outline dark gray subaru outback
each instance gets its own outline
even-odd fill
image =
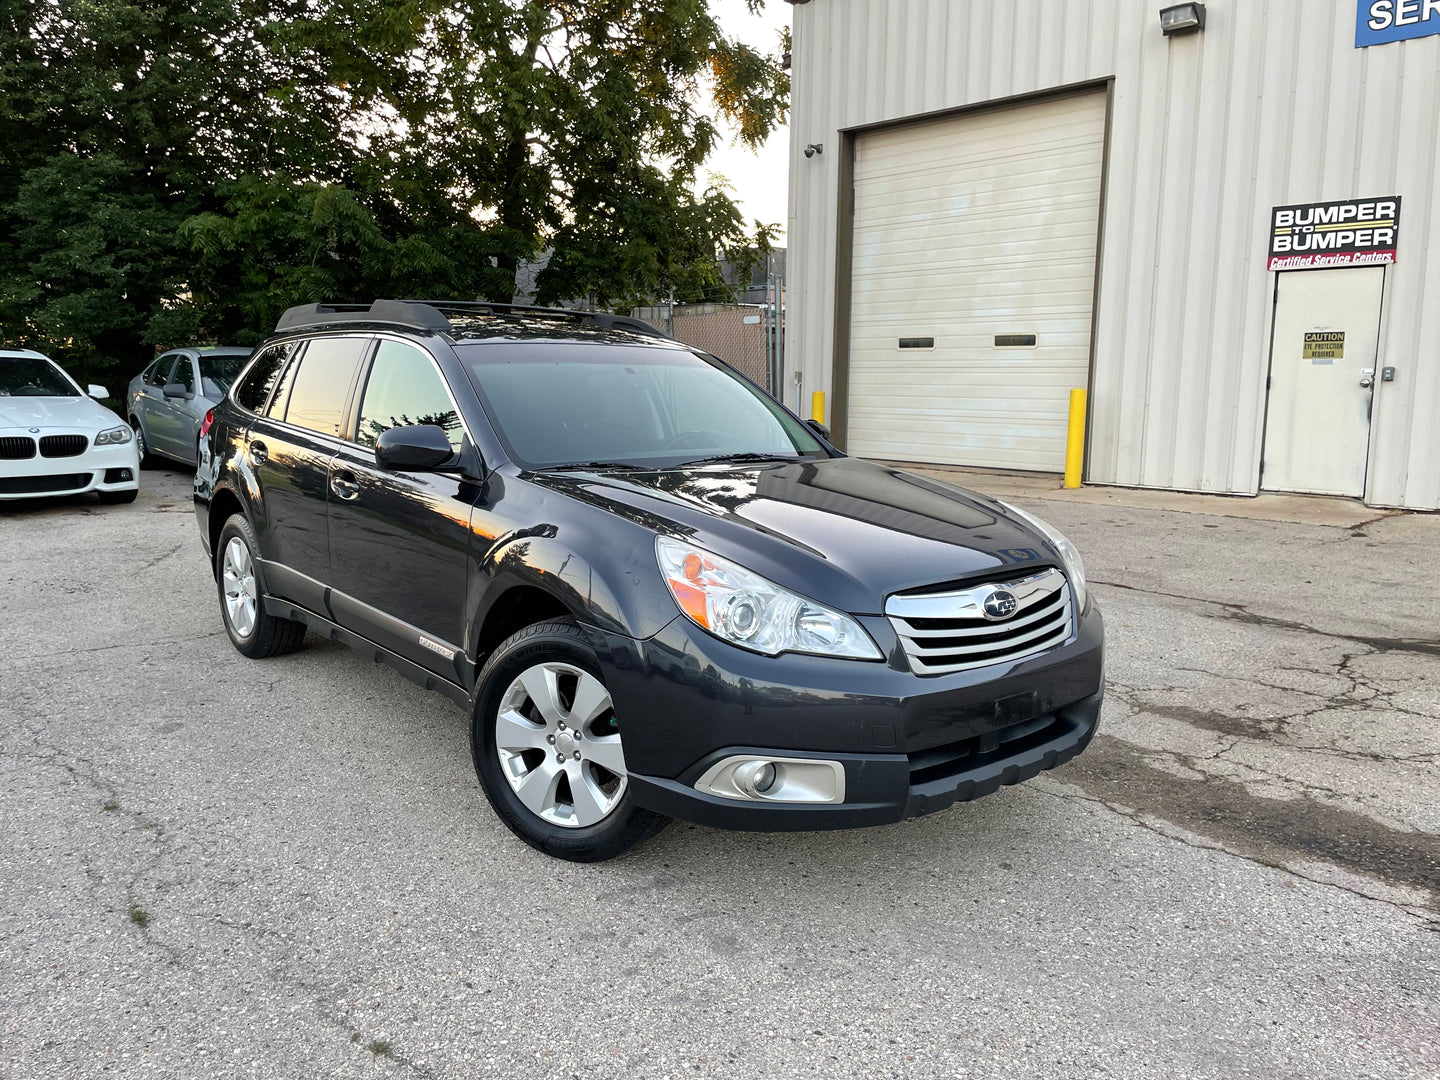
[[[849,457],[726,364],[618,316],[477,304],[381,301],[291,309],[205,423],[195,499],[202,540],[213,562],[224,626],[238,651],[258,659],[298,648],[307,630],[340,640],[471,709],[473,758],[482,786],[500,818],[524,841],[562,859],[599,860],[625,852],[673,816],[718,827],[763,830],[832,829],[894,822],[987,794],[1068,761],[1093,738],[1102,701],[1103,629],[1077,552],[1059,532],[1015,507],[935,480]]]

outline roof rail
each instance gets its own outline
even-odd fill
[[[376,300],[371,305],[355,304],[308,304],[289,308],[282,315],[276,324],[276,332],[319,325],[342,323],[382,323],[417,329],[449,333],[453,329],[448,319],[436,309],[421,303],[390,300]]]
[[[503,317],[527,316],[585,321],[601,329],[617,329],[672,340],[671,335],[644,320],[603,312],[473,301],[431,300],[377,300],[370,304],[310,304],[288,308],[277,322],[276,332],[316,326],[343,323],[380,323],[450,334],[455,330],[446,313],[464,316],[492,314]]]
[[[633,317],[595,311],[474,301],[426,300],[407,300],[407,304],[427,306],[439,312],[466,315],[532,316],[544,318],[561,318],[588,322],[600,329],[617,329],[672,340],[672,336],[649,322]]]

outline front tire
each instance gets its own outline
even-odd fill
[[[660,830],[669,819],[633,804],[624,762],[620,726],[594,652],[576,624],[558,621],[532,625],[511,636],[496,649],[480,672],[472,720],[472,755],[483,790],[498,816],[520,839],[550,856],[578,862],[596,862],[622,855]]]
[[[215,550],[217,584],[223,621],[228,635],[236,650],[250,658],[263,659],[295,651],[301,646],[306,632],[305,623],[269,615],[264,611],[262,581],[258,574],[256,555],[258,543],[252,528],[242,514],[230,516],[221,532]]]
[[[138,417],[132,416],[130,422],[134,435],[138,456],[138,466],[143,469],[155,467],[159,462],[156,456],[150,451],[143,427]]]

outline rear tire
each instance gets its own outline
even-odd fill
[[[262,659],[293,652],[301,646],[307,629],[304,623],[267,614],[264,610],[264,591],[257,560],[258,542],[251,526],[242,514],[234,514],[228,519],[221,532],[214,552],[217,582],[222,618],[228,635],[236,650],[249,658]]]
[[[494,651],[480,672],[472,717],[472,755],[483,790],[500,819],[523,841],[550,856],[577,862],[596,862],[620,856],[661,830],[669,819],[634,804],[621,750],[619,726],[595,654],[580,627],[566,620],[528,626],[507,639]]]
[[[97,497],[102,504],[122,504],[133,503],[138,495],[138,488],[126,491],[97,491]]]

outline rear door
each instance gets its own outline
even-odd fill
[[[330,460],[342,446],[339,431],[361,362],[372,342],[371,335],[349,335],[311,339],[286,368],[263,416],[257,417],[247,433],[245,452],[259,490],[262,512],[256,523],[267,590],[319,613],[327,613],[324,594],[330,571],[327,507]]]
[[[461,679],[455,661],[462,649],[471,511],[481,489],[454,474],[391,472],[378,467],[373,446],[381,433],[395,426],[432,423],[444,429],[458,455],[466,448],[466,433],[451,393],[434,359],[415,344],[382,337],[357,395],[353,432],[332,461],[329,499],[332,607],[339,622],[383,646],[451,680]]]

